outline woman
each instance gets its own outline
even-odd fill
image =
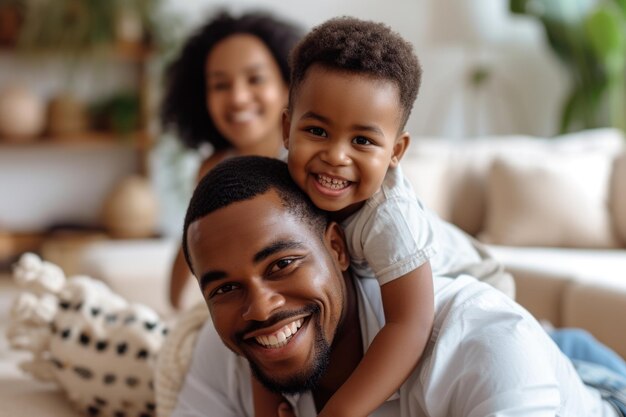
[[[281,115],[287,104],[289,78],[288,53],[302,35],[299,28],[263,13],[248,13],[236,18],[222,11],[202,27],[186,41],[179,56],[169,67],[166,76],[165,96],[161,111],[161,116],[164,127],[173,129],[187,147],[196,149],[205,144],[211,145],[213,152],[199,167],[198,180],[223,159],[237,155],[256,155],[279,157],[285,152],[282,144]],[[173,266],[170,281],[170,301],[175,308],[180,307],[181,295],[190,273],[180,249]]]

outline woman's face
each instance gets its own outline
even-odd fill
[[[263,154],[276,151],[276,145],[281,142],[281,115],[288,102],[288,87],[283,80],[279,67],[268,48],[258,37],[248,34],[236,34],[219,41],[208,54],[205,67],[207,84],[207,109],[218,130],[241,153]]]

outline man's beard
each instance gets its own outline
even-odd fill
[[[259,381],[270,391],[280,394],[291,394],[300,393],[315,389],[320,379],[325,372],[329,364],[330,358],[330,345],[324,338],[321,326],[317,320],[315,320],[315,332],[316,336],[314,350],[315,354],[312,365],[305,369],[299,370],[285,380],[279,380],[265,373],[252,361],[248,360],[250,367],[255,378]],[[312,321],[317,317],[315,314],[310,317]]]

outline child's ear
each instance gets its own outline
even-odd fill
[[[408,132],[403,132],[396,140],[393,148],[392,159],[391,157],[390,167],[396,167],[399,163],[408,147],[410,143],[410,136]]]
[[[289,111],[286,107],[283,111],[282,116],[282,134],[284,147],[289,150],[289,137],[291,121],[291,116]]]

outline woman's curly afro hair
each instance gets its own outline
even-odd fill
[[[206,58],[215,45],[222,40],[234,34],[251,34],[261,39],[271,52],[279,67],[284,81],[288,86],[290,77],[288,60],[289,52],[301,37],[301,30],[294,25],[277,19],[263,12],[251,12],[236,18],[225,11],[221,11],[186,41],[177,59],[170,64],[166,72],[164,98],[160,112],[162,124],[165,129],[171,128],[176,132],[180,139],[187,147],[196,149],[203,143],[210,143],[215,150],[225,149],[231,147],[229,141],[221,135],[215,126],[206,108],[206,89],[205,68]]]

